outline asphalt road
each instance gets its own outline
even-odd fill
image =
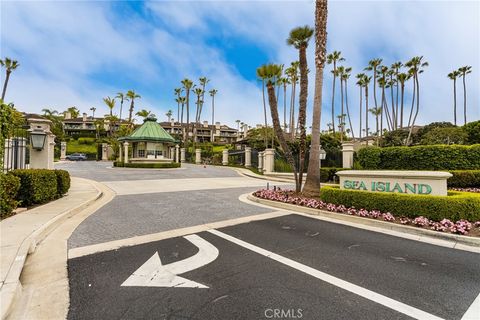
[[[480,254],[436,246],[292,214],[198,233],[204,248],[184,236],[71,258],[68,262],[70,293],[69,319],[408,319],[461,319],[480,292]],[[181,169],[170,170],[112,169],[109,163],[98,162],[58,163],[56,168],[65,168],[73,175],[103,182],[118,193],[114,199],[82,222],[68,241],[70,250],[80,250],[115,240],[130,241],[132,237],[225,220],[273,212],[274,210],[241,202],[238,196],[262,187],[266,181],[244,178],[229,168],[186,165]]]

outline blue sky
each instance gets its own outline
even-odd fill
[[[7,98],[23,111],[37,112],[46,107],[61,111],[73,105],[90,114],[89,107],[96,106],[98,115],[108,113],[101,99],[132,88],[142,96],[135,106],[151,110],[162,120],[168,108],[176,112],[173,90],[185,76],[195,81],[201,76],[210,78],[209,89],[216,88],[216,120],[235,126],[236,118],[251,125],[262,122],[262,102],[261,87],[255,76],[255,68],[262,64],[271,62],[287,64],[297,59],[297,52],[284,43],[291,28],[306,24],[313,25],[314,1],[152,1],[148,2],[132,1],[64,1],[58,2],[40,1],[1,1],[1,57],[9,56],[19,61],[20,66],[11,77]],[[435,121],[453,121],[452,108],[452,83],[445,74],[462,65],[471,65],[474,72],[467,77],[468,119],[475,120],[480,119],[480,1],[330,1],[328,23],[328,51],[341,50],[346,60],[344,65],[353,67],[353,74],[361,72],[371,58],[382,57],[387,65],[399,60],[404,62],[415,55],[423,55],[430,65],[420,79],[422,94],[418,123],[423,124]],[[322,129],[330,119],[331,77],[327,66],[324,84]],[[358,128],[358,91],[353,76],[348,89],[354,126]],[[312,71],[310,78],[309,111],[313,100],[313,85],[314,75]],[[210,120],[210,99],[207,99],[203,120]],[[313,71],[313,42],[308,51],[310,67]],[[463,105],[460,86],[458,104]]]

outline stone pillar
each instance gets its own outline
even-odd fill
[[[264,162],[264,172],[266,173],[270,173],[274,172],[274,149],[266,149],[264,152],[265,157]]]
[[[201,149],[196,149],[195,152],[195,163],[197,164],[201,164]]]
[[[122,157],[123,159],[122,154],[122,147],[120,143],[119,150],[119,157],[118,158],[119,162],[122,162]]]
[[[186,149],[185,148],[181,148],[180,150],[181,156],[180,160],[182,164],[183,163],[185,162]]]
[[[60,152],[61,150],[60,160],[65,160],[66,158],[66,151],[67,143],[64,141],[62,141],[61,144],[61,148]]]
[[[175,162],[180,163],[179,154],[179,145],[175,145]]]
[[[109,160],[108,159],[108,153],[107,155],[108,148],[108,144],[106,143],[102,143],[102,159],[100,160],[105,161]]]
[[[225,148],[222,152],[222,165],[226,166],[227,164],[228,166],[228,150],[226,149]]]
[[[245,147],[245,167],[251,167],[251,147]]]
[[[42,150],[33,149],[33,145],[30,145],[30,168],[35,169],[54,169],[54,150],[55,144],[54,140],[55,136],[51,133],[50,128],[51,121],[46,119],[39,119],[35,118],[33,119],[29,119],[28,122],[30,126],[30,130],[31,134],[40,133],[45,135],[45,141]]]
[[[258,155],[258,170],[261,171],[263,170],[263,164],[264,156],[264,152],[259,152]]]
[[[129,160],[128,149],[129,143],[125,141],[123,144],[124,146],[124,160],[125,158],[124,162],[127,163],[128,163],[128,158]]]
[[[351,168],[353,167],[354,147],[354,143],[352,142],[345,142],[343,143],[342,144],[342,152],[343,168]]]

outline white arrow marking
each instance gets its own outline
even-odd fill
[[[183,237],[200,249],[195,255],[183,260],[165,265],[163,265],[157,252],[150,258],[129,277],[123,282],[121,286],[135,286],[158,287],[180,287],[203,288],[208,288],[207,286],[178,276],[178,275],[201,267],[214,261],[218,256],[219,252],[217,248],[197,235],[189,235]]]

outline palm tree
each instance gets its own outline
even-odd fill
[[[298,82],[298,77],[299,61],[295,61],[293,62],[292,62],[290,67],[285,70],[285,73],[288,77],[288,79],[291,85],[292,85],[290,101],[290,119],[289,123],[291,138],[293,139],[295,135],[295,107],[296,89],[296,85]]]
[[[281,86],[283,86],[284,105],[284,122],[283,127],[285,132],[287,130],[286,113],[286,106],[287,90],[287,86],[290,82],[289,83],[289,78],[285,77],[283,77],[279,79]]]
[[[395,125],[395,129],[398,129],[399,113],[399,88],[398,77],[400,72],[400,68],[404,65],[399,61],[392,64],[390,69],[391,69],[393,74],[395,77],[396,95],[395,114],[396,121]]]
[[[416,109],[415,114],[411,122],[409,133],[406,140],[406,145],[408,145],[413,129],[415,122],[419,112],[419,98],[420,98],[419,94],[420,90],[419,85],[418,75],[424,71],[423,68],[428,66],[428,62],[422,62],[424,56],[418,56],[413,58],[405,64],[409,68],[409,72],[412,74],[414,83],[416,90]]]
[[[361,140],[362,136],[362,108],[362,103],[363,89],[365,86],[365,79],[366,75],[363,73],[361,73],[356,75],[357,81],[356,83],[359,87],[360,92],[359,90],[360,95],[359,100],[360,101],[359,108],[359,125],[360,123],[359,130],[359,137]]]
[[[400,128],[403,128],[403,124],[404,106],[404,100],[405,86],[405,82],[410,78],[409,74],[405,73],[399,73],[397,77],[397,82],[400,83],[400,89],[401,93],[400,94],[401,98],[400,113]]]
[[[366,133],[365,137],[368,137],[369,133],[368,120],[368,109],[369,111],[368,104],[368,90],[369,84],[372,78],[373,77],[369,76],[365,75],[363,80],[364,84],[365,92],[366,112],[365,111],[366,122],[365,133]]]
[[[179,97],[178,99],[181,105],[181,112],[180,121],[182,128],[183,126],[183,117],[184,109],[186,101],[186,97]]]
[[[186,131],[184,135],[185,136],[184,140],[187,141],[189,140],[189,128],[190,122],[189,115],[190,91],[193,85],[193,83],[190,79],[186,78],[185,79],[181,81],[183,88],[185,91],[185,99],[186,109],[187,117],[186,115],[187,121],[187,127]]]
[[[134,104],[135,99],[140,98],[142,97],[136,93],[135,92],[134,90],[129,90],[126,95],[127,97],[130,101],[129,115],[128,122],[129,122],[131,127],[133,127],[132,116],[133,116]]]
[[[74,107],[70,107],[66,110],[70,113],[72,118],[77,118],[79,116],[80,110],[79,112],[78,108]]]
[[[206,90],[206,84],[211,81],[205,77],[200,77],[199,79],[199,83],[202,88],[202,92],[201,103],[198,117],[198,121],[201,121],[201,114],[203,110],[203,104],[205,100],[204,97]]]
[[[167,111],[166,115],[168,119],[169,124],[171,122],[171,118],[173,114],[172,110],[168,110],[168,113]]]
[[[381,116],[382,112],[382,108],[380,107],[376,108],[372,108],[368,110],[376,117],[376,142],[378,147],[379,145],[379,139],[381,132],[380,134],[379,127],[379,116]]]
[[[299,178],[298,176],[299,188],[302,184],[306,149],[306,113],[308,90],[308,70],[306,52],[309,42],[315,31],[307,25],[303,27],[297,27],[290,31],[289,37],[287,40],[287,44],[292,46],[299,51],[300,88],[298,123],[300,133],[299,150]]]
[[[473,68],[470,66],[463,66],[458,69],[458,71],[462,77],[463,84],[464,102],[464,126],[467,122],[467,110],[466,97],[467,99],[466,92],[466,85],[465,78],[466,74],[468,74],[472,72],[471,69]]]
[[[265,149],[268,148],[267,131],[268,124],[265,97],[265,83],[267,75],[267,66],[265,65],[261,65],[263,66],[258,67],[256,71],[257,77],[262,80],[262,94],[263,100],[264,118],[265,122],[264,133],[264,137]]]
[[[177,102],[177,119],[179,122],[180,118],[180,106],[181,100],[180,100],[182,89],[183,88],[175,88],[174,91],[176,97],[178,97],[174,100]]]
[[[290,147],[287,143],[283,130],[282,130],[279,118],[278,111],[277,101],[275,91],[275,87],[277,79],[281,76],[281,66],[274,64],[269,64],[267,65],[263,65],[258,69],[262,69],[262,74],[266,83],[268,98],[271,114],[274,132],[284,153],[288,163],[291,165],[294,170],[295,183],[296,187],[296,192],[301,192],[301,181],[299,180],[299,176],[296,164]]]
[[[128,99],[123,92],[118,92],[115,98],[120,100],[120,106],[119,117],[119,121],[123,120],[122,119],[122,115],[123,105],[124,101],[128,101]]]
[[[136,113],[137,116],[142,117],[145,119],[149,117],[154,117],[154,115],[149,111],[145,109],[143,109],[137,112]]]
[[[327,64],[332,64],[333,62],[333,68],[332,72],[333,76],[332,97],[331,115],[332,123],[335,123],[335,108],[334,104],[335,92],[335,85],[337,73],[336,66],[337,62],[344,61],[345,59],[341,56],[341,52],[339,51],[335,51],[327,55]],[[333,126],[333,131],[335,134],[335,126]]]
[[[111,138],[113,136],[113,132],[117,122],[119,121],[118,117],[114,115],[110,114],[111,115],[107,115],[103,118],[108,121],[109,130],[109,134]]]
[[[350,78],[352,68],[350,67],[346,67],[342,75],[341,80],[342,81],[344,82],[345,98],[345,103],[348,121],[349,121],[350,131],[352,135],[352,138],[355,139],[355,135],[353,129],[351,118],[349,110],[348,101],[348,91],[347,87],[349,76]]]
[[[92,119],[94,119],[94,117],[96,109],[95,107],[91,107],[90,110],[91,112],[92,110]]]
[[[5,59],[0,59],[0,65],[6,69],[6,75],[3,87],[1,99],[3,101],[5,101],[5,97],[8,83],[10,75],[19,65],[18,61],[10,59],[11,58],[6,57]]]
[[[103,98],[104,103],[106,104],[110,111],[109,114],[111,117],[113,114],[113,109],[115,105],[115,100],[114,98],[106,97],[107,98]]]
[[[338,66],[336,70],[334,72],[332,69],[332,73],[334,73],[334,77],[338,77],[340,80],[340,85],[341,105],[341,110],[340,115],[343,115],[344,113],[344,97],[343,92],[344,94],[343,88],[343,84],[342,77],[345,71],[345,67],[343,66]],[[343,141],[343,125],[342,127],[340,123],[339,125],[339,128],[341,140],[342,143]],[[340,121],[340,117],[338,116],[337,117]]]
[[[372,71],[373,69],[373,92],[374,98],[375,108],[378,108],[376,94],[377,75],[377,71],[378,67],[382,62],[383,60],[378,58],[377,59],[373,59],[369,61],[369,66],[364,69],[365,70]]]
[[[212,124],[213,126],[215,124],[214,120],[215,104],[214,102],[215,96],[218,92],[219,91],[215,89],[211,89],[209,92],[209,93],[212,98]]]
[[[237,131],[241,130],[240,129],[240,124],[241,120],[237,120],[235,121],[237,124]]]
[[[200,121],[200,115],[203,102],[202,99],[204,93],[202,88],[195,88],[194,91],[197,97],[197,101],[194,103],[197,105],[196,112],[196,116],[193,130],[194,134],[194,142],[196,142],[197,138],[197,128]]]
[[[456,127],[457,123],[457,119],[456,100],[456,82],[457,78],[461,75],[460,71],[456,70],[454,70],[447,75],[449,79],[453,80],[453,84],[454,102],[453,106],[454,116],[454,124]]]
[[[55,115],[59,113],[57,112],[59,111],[52,109],[45,108],[41,110],[43,112],[44,116],[50,117]]]

